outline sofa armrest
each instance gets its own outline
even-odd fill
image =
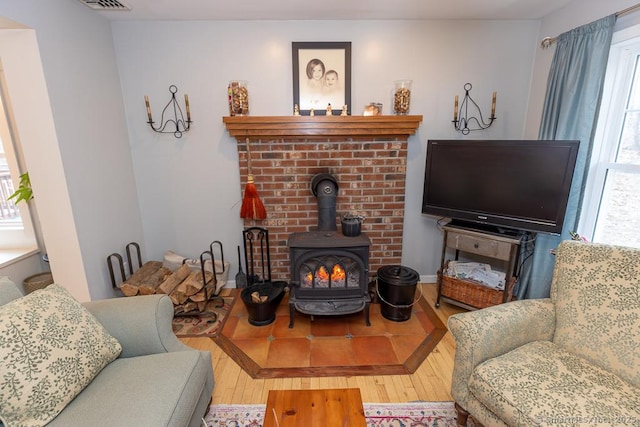
[[[0,306],[19,298],[23,296],[19,289],[17,285],[13,282],[6,276],[0,276]]]
[[[172,329],[173,305],[170,299],[165,295],[149,295],[147,296],[124,297],[95,301],[84,303],[84,305],[98,320],[120,343],[123,349],[120,357],[130,357],[174,351],[192,350],[178,340]]]
[[[448,322],[448,327],[456,342],[456,348],[451,393],[456,402],[464,407],[467,403],[469,396],[467,385],[475,367],[487,360],[508,352],[529,342],[544,340],[549,341],[553,339],[555,327],[555,307],[549,298],[545,299],[515,301],[475,311],[456,314],[449,317]]]

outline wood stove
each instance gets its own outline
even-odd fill
[[[369,237],[363,233],[353,237],[347,237],[337,231],[336,222],[335,199],[338,188],[335,178],[328,174],[318,174],[312,181],[312,191],[318,199],[318,229],[314,231],[292,233],[287,240],[290,252],[291,280],[289,301],[290,319],[289,328],[293,327],[296,310],[306,315],[342,315],[356,313],[364,310],[366,325],[370,326],[369,313],[370,298],[368,292],[369,250],[371,243]]]

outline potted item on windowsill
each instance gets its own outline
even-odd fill
[[[18,189],[11,195],[9,196],[7,200],[16,199],[13,201],[17,204],[21,201],[29,202],[33,198],[33,194],[31,186],[30,179],[28,172],[26,172],[20,175],[20,181]]]
[[[54,283],[54,281],[51,272],[43,272],[28,277],[23,281],[23,285],[26,295],[36,290],[43,289],[48,286]]]
[[[38,273],[28,277],[23,282],[23,286],[26,293],[30,293],[36,290],[44,288],[54,282],[51,272],[44,272],[42,273]],[[20,175],[20,180],[18,189],[13,194],[9,196],[7,200],[11,200],[13,199],[16,204],[23,200],[26,203],[33,199],[33,194],[28,171]],[[42,257],[45,262],[49,262],[46,254]]]

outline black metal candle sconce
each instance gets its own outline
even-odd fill
[[[192,122],[190,115],[190,109],[188,95],[185,94],[186,121],[184,118],[183,113],[176,99],[176,94],[178,90],[175,85],[170,85],[169,90],[172,95],[171,99],[162,111],[160,123],[158,127],[154,126],[148,96],[144,96],[147,114],[149,119],[147,122],[154,131],[160,133],[173,133],[175,138],[181,138],[184,133],[190,130],[190,126]],[[171,106],[173,110],[173,118],[169,118],[165,120],[165,112],[169,115],[171,113],[167,111]],[[165,130],[170,123],[175,126],[175,130]]]
[[[472,88],[470,83],[464,84],[465,96],[459,107],[458,96],[455,96],[454,107],[454,115],[453,122],[455,130],[460,132],[465,135],[469,134],[472,131],[483,130],[489,128],[496,119],[495,115],[496,101],[496,97],[497,93],[493,91],[491,107],[491,113],[488,124],[484,120],[480,108],[476,102],[471,97],[469,93]],[[475,110],[477,113],[478,117],[473,116],[469,116],[470,112],[469,113],[470,103],[473,107],[471,113]]]

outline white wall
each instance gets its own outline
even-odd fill
[[[235,246],[240,243],[242,223],[237,216],[242,196],[235,145],[222,126],[222,116],[227,115],[226,88],[228,80],[245,79],[250,81],[251,115],[285,115],[291,113],[291,41],[351,41],[353,45],[353,112],[358,115],[365,103],[381,100],[388,115],[392,80],[412,77],[414,85],[411,113],[425,116],[417,135],[410,139],[403,263],[426,275],[435,275],[440,255],[441,236],[433,218],[420,215],[425,147],[428,138],[462,138],[451,127],[453,96],[463,94],[462,86],[468,81],[475,85],[471,95],[488,110],[491,92],[498,91],[497,122],[488,130],[464,138],[536,138],[551,52],[538,49],[540,37],[557,34],[626,7],[635,1],[578,0],[539,23],[532,21],[391,22],[387,21],[288,22],[129,22],[109,23],[75,0],[0,0],[0,15],[36,30],[62,167],[33,173],[35,193],[51,187],[68,194],[71,212],[67,215],[57,199],[41,212],[43,229],[50,254],[57,252],[51,264],[52,270],[71,270],[86,277],[85,282],[74,278],[94,299],[111,295],[105,263],[107,254],[120,251],[129,240],[142,243],[144,259],[159,258],[168,248],[196,257],[214,238],[223,241],[229,258],[235,265]],[[149,94],[156,119],[169,98],[168,87],[171,83],[190,96],[194,129],[179,140],[149,131],[142,97]],[[50,153],[32,149],[26,163],[53,168],[46,158]],[[64,251],[68,245],[77,246],[78,251]]]
[[[544,37],[555,37],[574,28],[584,25],[637,4],[637,0],[575,0],[562,9],[544,18],[541,22],[539,38],[540,42]],[[538,135],[547,83],[548,74],[555,50],[555,44],[550,48],[546,49],[538,48],[535,53],[535,59],[525,131],[525,137],[535,139]],[[638,22],[640,18],[640,12],[636,12],[624,17],[619,18],[616,24],[616,29],[621,28],[632,22]]]
[[[134,240],[144,244],[129,145],[122,104],[122,95],[109,22],[78,2],[70,0],[40,1],[36,0],[0,0],[0,15],[34,30],[25,30],[33,39],[31,47],[18,55],[19,59],[11,68],[5,63],[7,82],[14,106],[26,162],[30,174],[54,280],[69,288],[80,300],[95,299],[113,296],[107,273],[106,256],[114,251],[122,252],[125,243]],[[25,84],[24,79],[34,79]]]
[[[424,275],[434,275],[439,265],[441,236],[434,219],[420,214],[426,142],[429,138],[461,138],[452,128],[453,99],[456,94],[464,96],[463,84],[473,83],[472,95],[488,115],[492,91],[498,91],[497,120],[488,131],[472,134],[466,138],[518,138],[522,136],[533,60],[537,46],[538,21],[446,21],[224,22],[115,22],[113,30],[141,211],[149,257],[160,258],[165,250],[172,249],[189,256],[197,256],[215,239],[223,241],[231,262],[236,265],[235,246],[241,243],[240,201],[242,197],[235,140],[229,137],[222,124],[222,117],[228,114],[226,91],[228,80],[249,80],[251,115],[289,115],[292,111],[291,41],[352,41],[352,111],[360,115],[365,104],[376,100],[384,103],[384,114],[388,114],[393,80],[409,78],[414,80],[411,113],[424,115],[424,120],[417,134],[409,140],[403,264],[414,268]],[[154,133],[148,128],[143,96],[149,95],[155,121],[169,98],[168,88],[172,83],[179,87],[179,98],[188,93],[194,128],[180,140]]]
[[[33,168],[29,173],[35,193],[42,206],[41,210],[43,219],[42,223],[46,236],[57,236],[49,247],[52,255],[69,255],[64,264],[72,268],[60,269],[61,262],[55,264],[57,269],[51,268],[62,284],[68,282],[67,288],[79,298],[88,299],[89,295],[84,270],[78,262],[79,249],[75,238],[73,220],[66,186],[57,184],[65,181],[57,141],[35,35],[34,31],[29,29],[12,29],[8,26],[0,31],[0,55],[3,61],[9,101],[15,118],[16,136],[23,148],[25,157]],[[56,205],[57,222],[53,224],[53,218],[47,215],[47,206]],[[64,250],[61,246],[63,235],[70,237]],[[12,270],[18,272],[17,265]]]

